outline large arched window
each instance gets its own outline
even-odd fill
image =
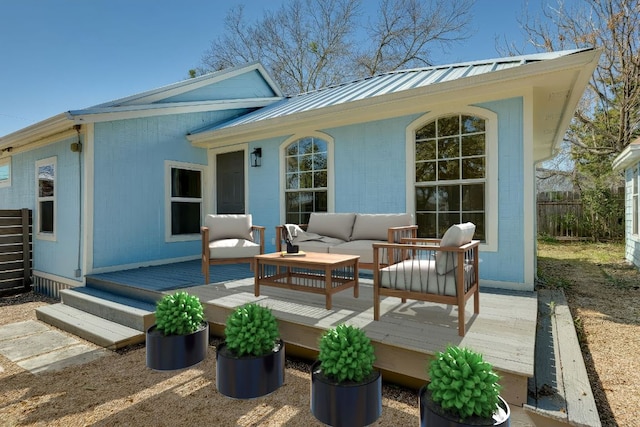
[[[415,209],[419,235],[426,237],[441,237],[451,224],[470,221],[476,225],[475,239],[487,241],[487,132],[485,119],[474,115],[456,114],[436,118],[415,131]]]
[[[284,161],[285,169],[284,174],[285,222],[290,223],[302,224],[307,223],[312,212],[328,212],[329,150],[329,143],[323,139],[313,136],[309,136],[297,139],[284,147]]]

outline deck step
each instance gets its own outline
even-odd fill
[[[114,350],[134,344],[137,344],[145,341],[145,333],[137,330],[94,315],[62,303],[42,306],[36,309],[36,315],[37,319],[108,349]]]
[[[62,303],[94,315],[137,330],[144,333],[155,321],[155,305],[147,302],[141,301],[89,287],[78,287],[70,289],[61,290],[60,293]]]
[[[162,290],[142,288],[135,285],[125,283],[121,283],[110,278],[106,277],[86,276],[86,287],[117,295],[139,301],[151,304],[155,304],[162,296]]]
[[[550,290],[540,289],[538,293],[538,326],[536,339],[535,374],[529,383],[529,399],[523,409],[574,426],[600,427],[601,424],[572,318],[563,290]]]

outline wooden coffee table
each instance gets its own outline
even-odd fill
[[[279,252],[277,253],[259,255],[254,257],[254,264],[255,280],[254,284],[255,296],[260,296],[260,286],[270,286],[320,294],[324,294],[326,299],[326,309],[332,309],[332,294],[353,287],[354,298],[359,296],[358,281],[358,266],[359,256],[349,255],[308,252],[303,256],[284,256]]]

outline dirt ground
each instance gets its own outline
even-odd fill
[[[145,368],[145,350],[143,346],[136,346],[80,366],[56,372],[33,375],[0,356],[0,408],[0,426],[87,426],[148,425],[161,426],[194,425],[243,426],[322,426],[309,411],[309,365],[303,361],[287,360],[286,384],[275,394],[255,400],[241,401],[225,398],[215,390],[215,357],[209,357],[196,367],[177,373],[155,372]],[[637,397],[640,393],[640,323],[638,313],[640,309],[640,273],[624,262],[622,244],[557,244],[541,242],[539,246],[539,286],[565,289],[583,347],[586,363],[603,426],[636,426],[640,415]],[[417,425],[419,414],[416,392],[389,385],[383,385],[383,416],[373,425],[386,426]],[[32,293],[19,296],[0,298],[0,325],[35,319],[35,308],[54,301]]]
[[[192,368],[178,372],[156,372],[146,368],[146,355],[144,345],[138,345],[79,366],[52,373],[31,374],[0,355],[0,427],[11,426],[192,426],[200,425],[223,426],[324,426],[309,411],[310,365],[306,362],[288,359],[286,363],[285,384],[275,393],[258,399],[245,401],[226,398],[216,391],[215,383],[215,347],[210,347],[206,360]],[[416,391],[383,384],[383,413],[374,426],[397,426],[416,425],[420,417]],[[28,320],[35,320],[35,307],[55,301],[31,293],[19,296],[0,298],[0,325]],[[82,342],[97,348],[92,343]]]
[[[574,320],[595,399],[603,426],[639,426],[640,406],[638,399],[640,392],[640,275],[638,270],[624,261],[624,248],[622,244],[562,243],[540,243],[538,249],[538,273],[541,286],[564,289]]]

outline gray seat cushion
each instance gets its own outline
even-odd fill
[[[379,240],[356,240],[343,243],[329,248],[329,252],[332,253],[348,255],[355,255],[360,256],[359,263],[373,263],[373,252],[372,243],[384,243]]]

